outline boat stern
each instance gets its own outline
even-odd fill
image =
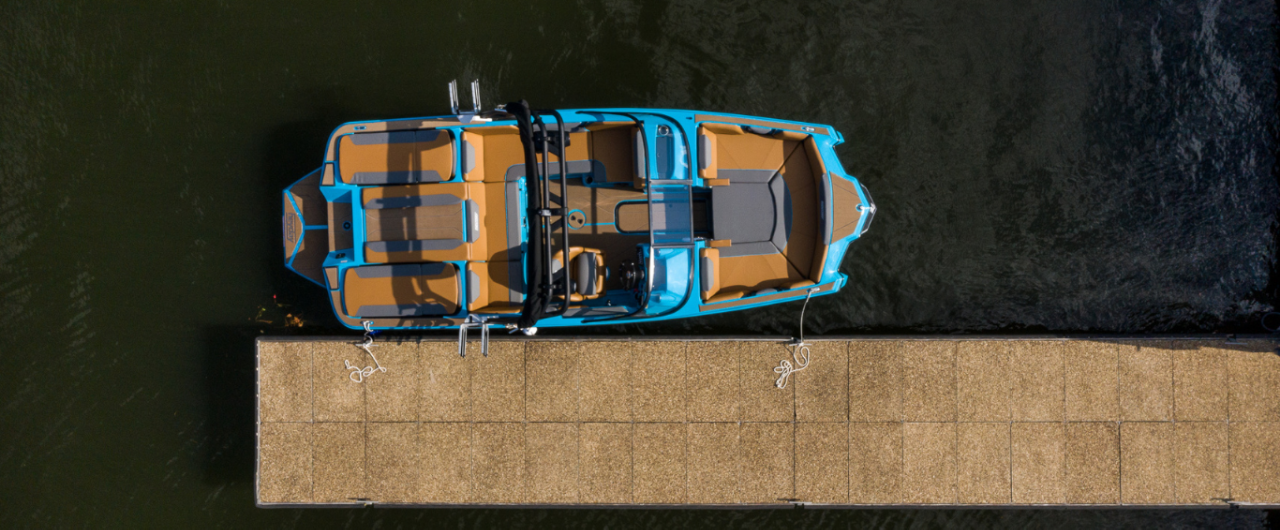
[[[284,190],[282,224],[285,265],[296,273],[319,285],[324,285],[323,263],[329,252],[329,241],[328,210],[325,199],[320,190],[321,176],[320,169],[310,173]]]

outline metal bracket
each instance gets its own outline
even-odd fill
[[[489,338],[489,330],[486,322],[487,318],[473,314],[468,316],[466,321],[459,325],[459,343],[458,350],[460,357],[465,358],[467,346],[468,329],[472,327],[479,327],[481,335],[481,351],[483,356],[487,357]]]
[[[481,103],[479,89],[479,82],[477,78],[471,82],[471,89],[473,104],[473,114],[479,114],[481,111]]]
[[[456,78],[448,84],[451,113],[456,116],[463,123],[484,123],[492,121],[492,119],[481,116],[481,99],[479,89],[479,79],[473,80],[470,85],[473,106],[473,110],[469,111],[461,111]]]
[[[457,89],[457,80],[455,79],[449,82],[448,86],[451,112],[454,115],[459,115],[460,113],[459,109],[460,107]]]

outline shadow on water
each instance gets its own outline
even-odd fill
[[[254,240],[263,247],[253,254],[260,257],[258,267],[265,267],[273,292],[279,302],[287,301],[311,333],[342,333],[350,331],[340,326],[332,314],[329,302],[322,289],[284,266],[282,236],[279,229],[282,212],[282,192],[288,186],[322,165],[325,148],[329,135],[339,124],[361,118],[343,107],[341,95],[334,91],[314,91],[307,96],[310,109],[304,113],[308,118],[279,125],[268,134],[262,143],[261,156],[262,175],[254,181],[258,185],[253,194],[261,200],[261,227],[275,227],[275,237]],[[274,246],[261,244],[275,242]]]
[[[318,334],[350,333],[336,323],[322,289],[284,267],[280,226],[282,190],[322,164],[324,144],[335,125],[355,118],[337,103],[342,98],[335,92],[323,91],[310,94],[312,110],[306,113],[310,118],[283,124],[267,134],[261,143],[261,172],[251,182],[247,195],[258,201],[260,214],[259,227],[277,227],[274,238],[251,238],[244,243],[258,246],[245,254],[258,257],[251,264],[263,270],[278,306],[269,308],[266,316],[254,324],[208,327],[202,334],[208,442],[203,460],[205,481],[217,484],[253,481],[255,444],[254,431],[256,398],[255,385],[255,338],[261,335]],[[300,317],[304,327],[290,327],[282,317],[286,312]]]
[[[202,332],[204,387],[207,428],[206,454],[202,460],[205,482],[216,484],[223,484],[251,482],[254,477],[255,440],[254,435],[256,398],[255,379],[256,370],[254,340],[260,329],[247,326],[223,326],[207,328]]]

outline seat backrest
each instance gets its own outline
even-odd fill
[[[647,181],[648,159],[648,154],[647,143],[644,137],[644,132],[642,128],[637,127],[632,130],[634,185],[637,189],[643,189]]]
[[[562,273],[570,275],[571,287],[570,300],[575,302],[599,297],[603,293],[607,273],[604,263],[604,253],[598,249],[574,246],[569,249],[568,259],[566,261],[563,251],[559,251],[554,254],[552,260],[551,273],[555,275],[565,269],[564,264],[568,261],[570,267]]]
[[[572,260],[571,269],[573,275],[575,292],[585,298],[593,298],[598,296],[602,293],[605,276],[603,262],[603,254],[593,249],[586,249]]]
[[[708,300],[720,291],[719,276],[719,250],[715,248],[703,248],[700,252],[699,273],[700,271],[700,284],[702,295],[704,301]]]

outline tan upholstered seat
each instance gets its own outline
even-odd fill
[[[503,182],[506,178],[506,172],[509,167],[524,163],[523,147],[520,140],[517,127],[513,126],[470,127],[462,132],[462,164],[464,181],[473,182]]]
[[[473,246],[472,260],[495,261],[520,261],[522,257],[521,244],[522,238],[521,230],[524,213],[520,206],[520,183],[515,181],[508,182],[479,182],[467,184],[469,197],[479,206],[480,218],[480,234]]]
[[[428,264],[373,265],[353,268],[346,271],[342,285],[344,311],[348,316],[359,318],[436,316],[456,313],[459,306],[460,281],[457,267],[451,264],[439,263]]]
[[[363,188],[360,193],[365,217],[365,261],[372,263],[397,263],[464,260],[471,259],[475,251],[474,244],[480,236],[480,204],[469,197],[469,184],[457,183],[443,183]]]
[[[398,263],[432,261],[521,261],[521,248],[523,211],[520,207],[520,182],[467,182],[401,186],[373,187],[361,190],[366,222],[365,260],[372,263]]]
[[[346,134],[339,140],[337,153],[338,173],[344,183],[374,185],[405,184],[446,181],[452,178],[454,171],[454,153],[451,133],[447,130],[426,129],[416,130]]]
[[[606,276],[604,253],[597,249],[574,246],[569,248],[568,268],[567,272],[570,276],[570,283],[571,287],[570,300],[575,302],[597,298],[604,292],[604,284]],[[559,251],[554,254],[552,261],[552,274],[554,275],[564,268],[564,251]]]
[[[797,288],[813,283],[788,263],[780,253],[762,255],[733,257],[723,257],[720,248],[703,248],[700,253],[700,272],[701,288],[703,300],[710,303],[740,298],[747,295]]]
[[[590,159],[599,161],[605,171],[605,181],[611,183],[630,183],[637,189],[644,189],[644,176],[637,173],[637,160],[643,161],[644,155],[637,157],[635,133],[639,130],[632,122],[602,122],[585,126],[591,133],[588,146]]]
[[[524,298],[524,283],[522,266],[521,262],[493,261],[491,262],[471,262],[467,264],[467,308],[469,312],[507,314],[521,312]]]

